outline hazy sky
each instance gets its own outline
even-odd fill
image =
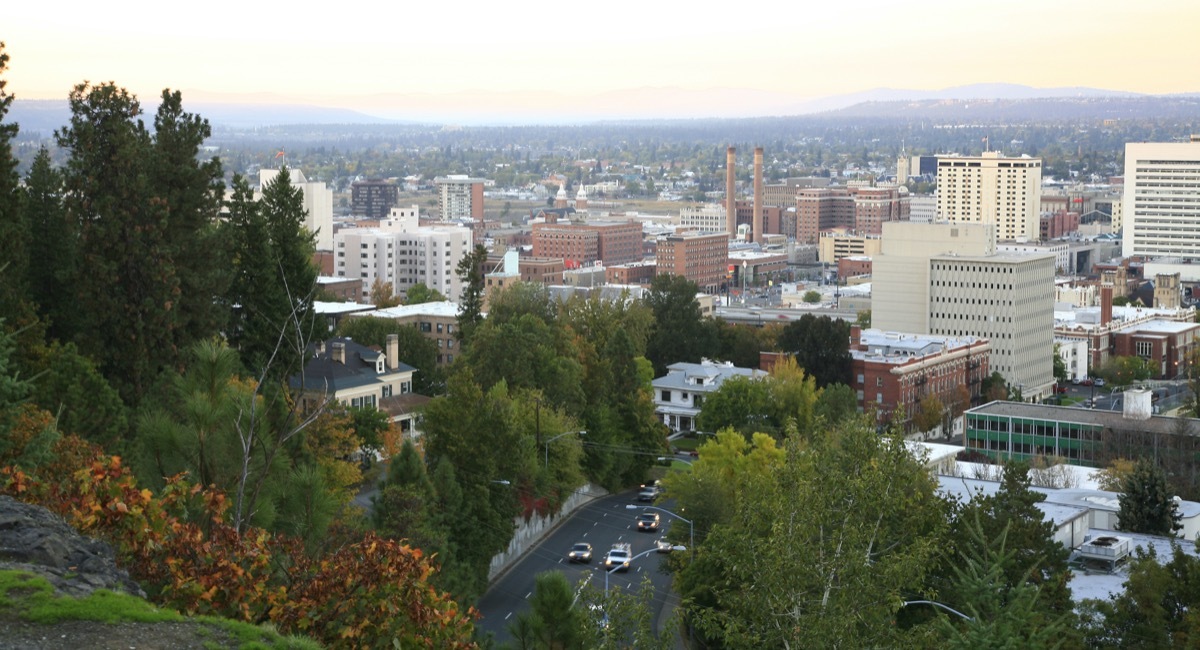
[[[168,86],[189,93],[265,93],[322,104],[369,107],[371,94],[515,93],[497,102],[537,104],[537,93],[554,92],[572,96],[643,87],[752,89],[804,99],[880,87],[930,89],[980,82],[1005,82],[1040,86],[1085,86],[1150,93],[1200,92],[1199,2],[1195,0],[1006,0],[1000,2],[837,0],[819,2],[740,0],[725,3],[610,0],[599,2],[462,1],[458,2],[234,2],[223,0],[187,3],[136,0],[114,3],[25,0],[5,7],[0,33],[10,57],[9,90],[22,99],[62,98],[80,81],[114,81],[147,99]]]

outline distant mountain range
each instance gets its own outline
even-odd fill
[[[1189,114],[1200,94],[1157,96],[1084,87],[1037,88],[1016,84],[988,83],[933,90],[879,88],[862,92],[804,100],[784,93],[733,88],[695,90],[664,87],[649,87],[606,92],[583,97],[555,93],[509,92],[495,93],[465,92],[439,95],[424,93],[384,94],[355,97],[321,97],[313,103],[273,94],[235,95],[184,91],[185,108],[209,119],[215,126],[239,129],[290,124],[556,124],[622,120],[728,118],[825,114],[831,117],[921,117],[927,119],[958,118],[974,104],[978,120],[982,106],[1000,109],[998,119],[1051,105],[1073,105],[1081,109],[1064,112],[1085,116],[1111,102],[1112,112],[1128,116],[1130,101],[1153,116],[1158,107],[1169,107],[1167,115]],[[68,122],[69,112],[66,100],[23,100],[18,97],[8,118],[21,124],[23,131],[48,134]],[[144,108],[151,116],[155,106],[146,101]]]

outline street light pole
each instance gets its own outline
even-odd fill
[[[654,510],[662,512],[672,516],[689,524],[690,529],[689,538],[689,546],[694,548],[694,525],[692,521],[681,516],[672,511],[662,508],[654,506],[642,506],[631,504],[626,505],[626,509],[631,510],[636,510],[640,508]]]
[[[609,575],[615,572],[621,568],[621,566],[617,566],[610,569],[605,569],[605,599],[607,600],[609,585]],[[657,548],[650,548],[630,558],[629,562],[632,564],[633,561],[650,553],[657,552]],[[687,550],[687,547],[677,545],[672,547],[672,550],[681,551]]]
[[[550,443],[564,436],[573,434],[586,435],[586,430],[581,430],[579,431],[565,432],[549,439],[544,443],[545,455],[545,467],[548,467],[548,450]]]

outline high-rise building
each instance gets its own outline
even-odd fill
[[[330,251],[333,247],[333,194],[323,181],[308,181],[301,170],[290,167],[290,180],[293,187],[300,188],[303,194],[303,206],[306,212],[305,227],[315,235],[315,246],[317,251]],[[256,198],[260,198],[262,189],[278,175],[280,169],[261,169],[259,173],[259,188]]]
[[[1055,255],[997,254],[992,224],[947,223],[925,224],[898,222],[884,225],[882,252],[873,259],[872,325],[883,330],[950,336],[970,336],[988,339],[992,345],[991,368],[1001,373],[1011,386],[1020,388],[1025,398],[1049,394],[1053,381],[1053,322]]]
[[[1125,151],[1125,177],[1124,181],[1122,254],[1126,257],[1135,256],[1178,258],[1188,264],[1200,259],[1200,136],[1193,135],[1189,143],[1127,143]],[[1114,214],[1114,226],[1118,220]]]
[[[391,208],[395,206],[398,199],[398,188],[394,183],[380,179],[371,179],[363,181],[356,181],[351,185],[352,203],[353,214],[375,220],[387,218]]]
[[[475,221],[482,221],[484,217],[484,200],[483,191],[485,180],[480,178],[472,178],[465,175],[451,175],[444,177],[437,177],[434,182],[438,189],[439,197],[439,205],[442,220],[467,219]]]
[[[955,223],[990,223],[996,226],[995,235],[1002,240],[1038,240],[1040,225],[1042,159],[1025,156],[1017,158],[1002,157],[998,151],[984,151],[981,156],[939,156],[937,172],[937,214],[939,219]]]
[[[392,284],[394,294],[402,295],[415,284],[421,283],[454,301],[461,300],[462,283],[456,272],[458,263],[471,250],[472,234],[470,229],[457,226],[420,227],[416,206],[409,209],[393,209],[389,218],[382,221],[378,228],[348,228],[340,230],[335,237],[336,251],[336,276],[362,279],[362,296],[367,298],[376,280]]]
[[[853,183],[845,187],[832,187],[799,190],[796,200],[796,239],[798,243],[816,244],[822,232],[839,229],[865,235],[879,235],[884,222],[909,220],[909,201],[907,189],[891,184],[876,186],[860,183]]]

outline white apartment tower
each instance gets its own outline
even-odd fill
[[[419,227],[417,205],[407,209],[393,208],[388,219],[381,221],[379,228],[353,228],[340,230],[335,237],[335,272],[338,277],[361,278],[363,298],[367,297],[376,280],[392,284],[395,294],[402,295],[413,285],[420,283],[438,291],[454,302],[461,300],[462,284],[456,272],[459,261],[471,250],[472,234],[469,228],[455,226]]]
[[[485,179],[469,177],[465,175],[450,175],[445,177],[436,177],[434,181],[438,191],[441,220],[445,221],[461,219],[468,219],[476,221],[482,221],[484,217],[483,194]]]
[[[999,152],[986,151],[977,157],[953,156],[937,156],[937,218],[955,223],[991,223],[996,225],[996,236],[1001,240],[1027,241],[1036,240],[1040,237],[1041,159],[1024,156],[1017,158],[1002,157]]]
[[[1200,136],[1193,135],[1189,143],[1126,143],[1124,193],[1122,201],[1123,221],[1122,254],[1126,257],[1138,255],[1154,258],[1164,257],[1179,258],[1186,263],[1200,259]],[[1119,221],[1114,214],[1114,229]]]
[[[306,212],[305,227],[316,235],[315,248],[320,251],[331,251],[333,243],[333,192],[322,181],[308,181],[301,170],[294,168],[289,168],[290,178],[292,186],[302,190],[304,208]],[[259,188],[255,195],[256,200],[260,198],[262,189],[278,175],[280,169],[259,169]]]

